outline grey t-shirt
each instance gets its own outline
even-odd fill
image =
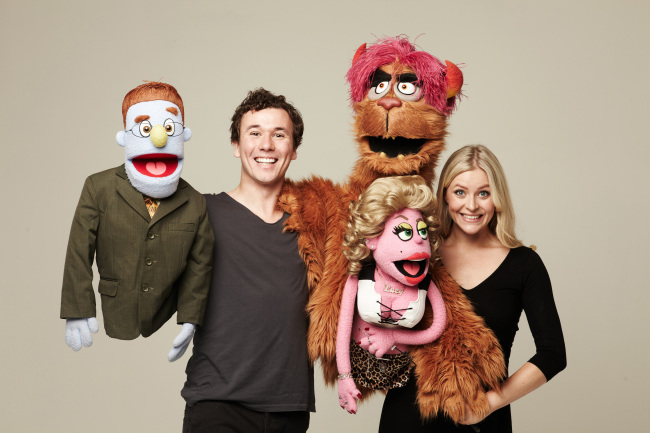
[[[287,213],[277,223],[266,223],[226,193],[205,195],[210,222],[215,235],[215,255],[210,294],[203,324],[195,333],[193,353],[186,368],[187,380],[180,394],[190,406],[201,400],[234,401],[250,409],[265,412],[292,411],[315,411],[313,380],[313,369],[309,363],[306,340],[308,320],[305,308],[308,298],[305,266],[298,252],[297,233],[282,232]]]

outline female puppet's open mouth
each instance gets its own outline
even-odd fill
[[[162,153],[160,154],[148,154],[139,156],[131,160],[136,170],[143,175],[151,177],[165,177],[174,173],[178,166],[178,157],[175,155]]]
[[[399,272],[404,275],[409,283],[416,284],[422,280],[426,271],[429,258],[426,254],[420,253],[411,256],[404,260],[397,261],[393,262]]]

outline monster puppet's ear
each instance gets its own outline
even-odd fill
[[[447,68],[446,74],[447,88],[447,99],[451,98],[457,95],[460,91],[463,84],[463,75],[459,68],[453,63],[445,59],[445,61]]]
[[[356,51],[352,61],[352,64],[354,64],[358,59],[366,50],[366,43],[363,43]]]

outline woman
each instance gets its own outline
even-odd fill
[[[496,157],[484,145],[464,146],[452,154],[442,170],[437,194],[439,206],[440,231],[444,241],[438,251],[447,271],[459,284],[479,315],[485,320],[486,325],[494,331],[502,347],[504,358],[508,361],[521,312],[524,311],[536,344],[536,353],[530,360],[504,381],[500,390],[488,390],[487,395],[490,406],[489,415],[484,418],[467,410],[461,426],[441,416],[422,424],[415,402],[415,389],[412,381],[404,388],[389,391],[385,400],[379,431],[390,431],[407,426],[408,431],[447,432],[512,432],[512,427],[509,404],[543,385],[566,366],[566,356],[563,336],[549,278],[543,263],[533,249],[524,247],[515,234],[514,214],[504,173]]]

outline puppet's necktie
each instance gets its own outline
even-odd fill
[[[153,217],[158,207],[158,203],[152,198],[148,196],[144,197],[145,204],[150,215],[150,217]]]

